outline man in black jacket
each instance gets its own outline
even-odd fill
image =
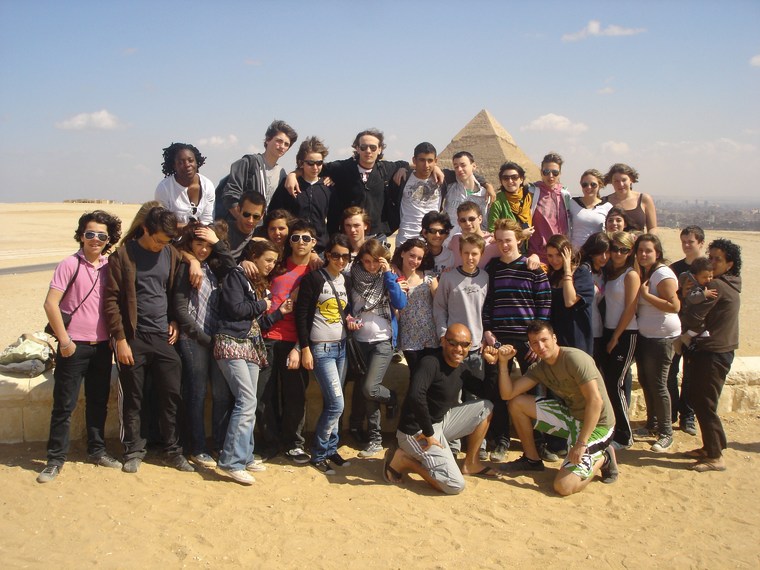
[[[447,494],[457,494],[463,491],[465,484],[463,474],[497,479],[499,474],[479,461],[479,449],[490,424],[493,406],[489,400],[480,399],[458,404],[459,394],[463,386],[476,395],[483,392],[483,380],[474,375],[469,367],[461,365],[471,346],[471,333],[464,324],[452,324],[444,334],[441,353],[424,357],[420,362],[412,378],[397,431],[398,449],[390,448],[386,453],[383,469],[383,476],[387,483],[401,484],[403,473],[414,472],[420,475],[433,487]],[[468,436],[466,457],[461,472],[447,442]],[[486,346],[483,357],[492,364],[497,360],[497,349]]]

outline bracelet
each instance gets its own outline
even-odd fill
[[[66,344],[62,346],[59,345],[60,350],[64,350],[69,348],[72,344],[73,343],[73,339],[69,338],[69,342]]]
[[[577,446],[579,445],[584,447],[588,447],[588,444],[586,442],[578,441],[577,441],[575,445]]]
[[[570,282],[573,278],[574,277],[570,276],[567,275],[562,277],[563,280],[570,280]]]

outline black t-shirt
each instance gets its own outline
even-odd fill
[[[687,263],[685,258],[671,264],[669,267],[675,274],[677,278],[681,273],[689,271],[691,266]],[[681,298],[681,293],[680,289],[676,292],[680,300]]]
[[[249,242],[254,234],[244,234],[240,232],[235,223],[231,222],[229,226],[227,239],[229,244],[230,253],[234,260],[239,263],[244,249]],[[266,238],[266,235],[261,236]]]
[[[448,411],[459,403],[459,394],[463,386],[473,394],[480,395],[484,390],[482,379],[475,376],[464,363],[456,368],[449,366],[440,352],[435,355],[430,355],[421,359],[417,369],[411,380],[409,389],[403,407],[398,429],[407,435],[414,435],[421,430],[426,437],[434,435],[433,424],[441,422]]]
[[[131,257],[135,260],[136,270],[135,284],[137,307],[137,331],[144,333],[155,333],[168,334],[168,305],[167,290],[169,277],[171,269],[171,255],[169,247],[165,247],[159,252],[152,252],[145,249],[135,240],[127,243]]]

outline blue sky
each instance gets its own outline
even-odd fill
[[[0,0],[0,171],[3,175],[1,201],[49,201],[78,197],[109,198],[132,203],[150,199],[161,177],[161,149],[173,141],[194,143],[208,159],[201,172],[216,182],[243,153],[262,150],[263,131],[274,117],[288,121],[302,137],[318,134],[329,145],[332,159],[346,158],[355,133],[372,125],[386,132],[389,159],[410,158],[414,145],[426,139],[441,149],[479,111],[486,107],[536,163],[550,149],[564,155],[563,182],[577,194],[579,174],[587,168],[607,169],[614,162],[627,162],[640,171],[639,189],[662,199],[703,198],[755,198],[760,152],[760,1],[577,2],[372,2],[255,2],[59,2]],[[282,164],[292,168],[294,152]]]

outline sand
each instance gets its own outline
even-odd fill
[[[307,466],[295,466],[276,459],[251,487],[243,487],[209,470],[185,475],[162,465],[157,455],[151,453],[136,476],[88,465],[83,441],[74,442],[67,465],[55,482],[39,486],[34,479],[44,465],[45,444],[0,445],[0,480],[3,484],[0,553],[3,567],[35,567],[49,565],[64,567],[281,567],[436,568],[567,567],[580,564],[618,568],[757,568],[760,564],[757,500],[753,488],[760,463],[760,413],[727,415],[724,419],[729,441],[726,473],[693,474],[678,453],[699,446],[699,439],[676,431],[673,453],[657,454],[648,451],[651,440],[620,453],[621,477],[613,486],[594,482],[580,495],[561,499],[550,490],[557,463],[535,476],[510,477],[499,481],[470,478],[463,494],[453,497],[439,495],[416,478],[399,487],[381,482],[381,456],[359,460],[353,447],[340,449],[354,463],[329,479]],[[82,205],[52,204],[3,204],[0,220],[0,268],[54,262],[76,248],[71,236]],[[4,346],[22,332],[40,328],[44,320],[42,304],[52,270],[0,277],[2,294],[0,343]],[[741,354],[759,354],[755,298],[759,233],[724,233],[744,246],[745,282]],[[666,251],[677,259],[677,230],[663,230]],[[109,205],[103,208],[121,215],[127,226],[136,207]],[[108,441],[113,454],[121,452],[118,441]]]

